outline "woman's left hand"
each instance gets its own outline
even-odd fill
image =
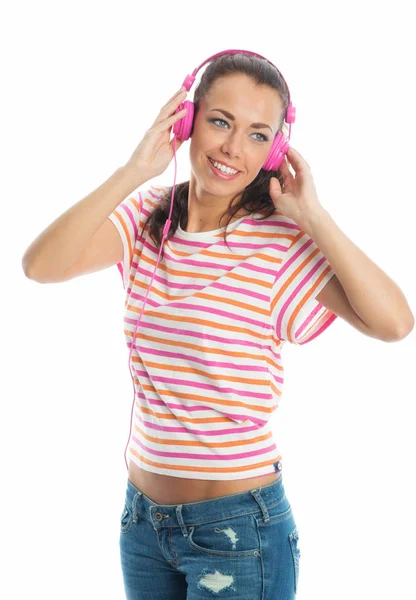
[[[290,147],[279,168],[283,177],[285,190],[284,194],[278,180],[275,176],[270,179],[269,194],[277,210],[294,221],[300,226],[302,226],[302,222],[317,211],[323,208],[319,200],[309,165],[299,152]],[[295,172],[295,176],[289,171],[288,161]]]

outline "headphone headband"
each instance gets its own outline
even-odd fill
[[[281,71],[270,61],[265,57],[257,53],[250,51],[234,49],[222,51],[211,56],[202,62],[198,67],[193,70],[192,74],[188,74],[181,85],[188,91],[189,91],[195,80],[197,72],[207,63],[216,58],[226,54],[242,54],[254,56],[264,59],[276,69],[285,83],[288,91],[289,100],[289,104],[287,108],[285,119],[286,123],[291,124],[295,122],[296,114],[296,108],[292,105],[289,87]]]

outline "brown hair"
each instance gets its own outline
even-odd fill
[[[284,105],[278,130],[288,137],[288,127],[284,122],[284,118],[289,101],[289,96],[286,84],[277,70],[266,60],[259,57],[237,53],[223,55],[209,63],[203,74],[194,94],[195,114],[198,108],[200,101],[209,91],[214,81],[221,77],[238,73],[247,74],[256,84],[268,86],[279,93]],[[240,211],[248,213],[260,213],[264,215],[263,219],[267,218],[276,210],[269,194],[269,182],[271,177],[276,176],[284,192],[284,183],[282,175],[279,169],[275,171],[266,171],[262,167],[254,180],[244,189],[241,198],[236,204],[232,204],[234,200],[241,192],[232,198],[227,210],[221,217],[220,222],[225,216],[229,217],[226,228],[234,216]],[[142,235],[146,225],[149,225],[149,234],[159,250],[163,234],[163,229],[169,215],[171,202],[172,186],[170,186],[160,200],[156,208],[148,218],[142,229]],[[188,217],[188,202],[189,180],[175,185],[173,206],[169,231],[165,239],[170,239],[175,233],[179,223],[185,230]],[[224,235],[225,244],[227,232],[225,228]]]

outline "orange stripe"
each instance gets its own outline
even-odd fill
[[[266,354],[263,359],[272,367],[277,369],[278,370],[282,371],[282,375],[284,370],[284,369],[282,365],[281,365],[274,361],[276,360],[269,358]],[[277,341],[276,345],[278,346],[281,342],[281,340],[277,340],[277,338],[275,338]]]
[[[262,357],[253,354],[238,352],[234,352],[230,350],[215,348],[208,348],[204,347],[203,349],[205,354],[211,354],[229,357],[243,358],[249,360],[266,361],[271,366],[283,372],[284,370],[283,366],[279,364],[273,359],[270,358],[266,355]],[[171,347],[173,341],[154,337],[146,334],[140,333],[140,339],[151,341],[167,345]],[[196,345],[185,342],[183,342],[179,341],[175,341],[175,347],[180,347],[198,351],[201,351],[201,347]],[[132,356],[132,361],[139,364],[137,366],[144,366],[139,356]],[[277,347],[281,344],[281,340],[270,334],[267,337],[274,340]],[[125,337],[131,335],[131,331],[124,330]]]
[[[291,336],[293,322],[295,321],[296,317],[304,305],[313,294],[315,289],[316,289],[329,271],[332,268],[328,265],[327,267],[319,277],[313,286],[313,287],[309,288],[308,291],[293,311],[289,320],[287,329],[288,335],[288,341],[292,341],[292,334]]]
[[[311,335],[318,329],[330,318],[331,318],[331,313],[324,307],[324,311],[322,314],[315,322],[302,332],[300,340],[307,339]]]
[[[246,352],[234,351],[229,349],[213,348],[201,346],[187,342],[184,342],[176,339],[174,343],[175,348],[184,348],[196,351],[202,351],[207,354],[212,354],[218,356],[233,357],[251,360],[256,360],[262,362],[263,358],[257,355]],[[142,333],[135,336],[145,340],[156,342],[160,344],[164,344],[172,348],[172,340],[156,337]],[[140,357],[132,355],[132,360],[137,362]],[[132,332],[124,330],[125,335],[131,335]],[[271,338],[270,334],[267,338]]]
[[[160,321],[172,321],[178,324],[183,323],[200,325],[204,325],[208,328],[212,328],[214,332],[218,330],[222,330],[230,333],[231,332],[247,334],[247,333],[257,340],[265,342],[264,341],[270,338],[270,334],[264,335],[255,332],[250,329],[251,325],[243,326],[240,327],[229,324],[222,324],[218,322],[214,323],[214,324],[209,320],[187,317],[179,317],[176,315],[165,315],[155,311],[146,311],[146,315],[158,317]],[[129,306],[130,310],[133,312],[139,313],[141,309],[137,309],[134,307]],[[136,334],[136,338],[141,336],[141,332],[140,334]],[[201,346],[196,348],[201,349]],[[177,343],[175,340],[175,346]]]
[[[258,308],[250,304],[228,298],[222,298],[212,294],[209,294],[202,292],[196,292],[192,296],[192,298],[200,298],[217,301],[221,302],[228,305],[229,304],[243,308],[244,310],[248,309],[266,316],[270,314],[269,309],[266,310]],[[184,300],[185,301],[189,300],[189,296],[177,295],[165,293],[155,287],[151,287],[154,294],[167,302]],[[257,284],[264,285],[269,292],[272,287],[272,284],[265,282],[260,282],[256,279],[252,278],[244,278],[246,283],[253,286]],[[148,286],[145,282],[135,279],[135,286],[147,291]],[[228,277],[231,279],[238,279],[241,281],[243,278],[239,277]],[[130,305],[129,306],[133,311],[137,308]],[[199,274],[198,277],[204,277],[204,274]],[[268,304],[267,299],[265,302]]]
[[[151,185],[150,187],[158,191],[164,192],[164,193],[166,192],[166,188],[164,187],[158,187],[154,185]]]
[[[267,440],[273,437],[272,432],[247,440],[243,440],[239,439],[235,441],[221,442],[209,442],[178,440],[174,440],[166,438],[158,438],[146,434],[136,423],[134,429],[144,438],[153,443],[168,446],[198,447],[221,448],[230,448],[242,445],[243,442],[246,445],[255,444],[259,442]],[[165,415],[158,413],[152,415],[158,418],[164,418]],[[204,421],[192,420],[187,420],[187,422],[199,423]],[[224,421],[230,421],[230,419],[224,419]],[[173,420],[177,419],[172,415]],[[146,410],[141,412],[146,413]],[[152,414],[151,410],[149,414]]]
[[[221,355],[228,357],[234,357],[243,358],[249,360],[255,360],[263,362],[263,360],[276,369],[284,372],[284,368],[274,360],[270,358],[266,355],[262,357],[248,353],[236,352],[214,348],[204,348],[204,353],[208,354]],[[165,340],[144,334],[140,334],[140,339],[157,342],[171,347],[172,343],[171,340]],[[175,341],[175,347],[181,347],[193,350],[200,351],[201,347],[185,342]],[[144,365],[139,356],[132,355],[132,360],[138,368],[143,367],[144,369]],[[276,345],[278,345],[282,342],[275,337]],[[131,335],[131,332],[124,331],[125,335]],[[164,364],[162,368],[167,368]]]
[[[143,391],[147,390],[155,393],[162,398],[167,397],[181,398],[204,403],[209,402],[211,406],[221,406],[230,407],[234,410],[240,407],[251,410],[255,413],[263,413],[270,414],[275,411],[275,406],[268,407],[264,406],[261,407],[238,400],[232,401],[198,395],[194,393],[190,393],[176,392],[168,390],[160,390],[162,389],[155,390],[154,386],[140,383],[140,385]],[[137,382],[137,378],[133,379]]]
[[[269,380],[265,380],[264,377],[267,377],[267,373],[262,373],[262,379],[254,378],[242,378],[237,376],[216,374],[212,374],[207,371],[190,367],[175,365],[170,365],[163,363],[147,361],[146,359],[146,368],[150,367],[155,369],[159,369],[163,371],[172,371],[176,373],[180,372],[189,374],[200,375],[206,379],[210,379],[214,381],[220,381],[239,382],[259,386],[269,386]]]
[[[186,348],[192,350],[201,351],[201,348],[205,354],[209,354],[222,355],[228,357],[237,357],[245,359],[262,361],[263,357],[246,352],[234,351],[228,349],[212,348],[202,346],[178,340],[174,340],[174,344],[175,348]],[[154,341],[158,343],[168,345],[171,349],[172,345],[172,340],[152,336],[141,332],[136,334],[136,338],[145,340]],[[131,336],[132,332],[124,329],[125,336]],[[263,336],[266,341],[271,338],[271,333],[267,336]],[[132,356],[132,360],[137,360],[138,357]]]
[[[273,311],[276,304],[279,300],[286,290],[290,286],[292,282],[297,276],[299,272],[303,270],[303,269],[314,257],[314,256],[320,252],[319,248],[316,248],[309,256],[305,258],[303,262],[300,264],[292,274],[279,289],[278,293],[274,297],[271,302],[271,310]]]
[[[253,258],[253,257],[267,261],[273,264],[280,264],[283,260],[280,258],[276,258],[275,256],[271,256],[267,254],[263,254],[263,251],[259,251],[258,253],[245,255],[246,254],[236,254],[235,251],[231,257],[229,254],[207,250],[196,253],[199,257],[201,255],[214,258],[235,259],[239,260],[239,261]],[[171,254],[175,256],[180,259],[187,257],[192,258],[192,254],[187,252],[175,251],[171,250]]]
[[[270,381],[270,386],[272,390],[277,396],[282,397],[282,390],[279,388],[277,388],[273,380]],[[276,409],[279,407],[277,406],[274,408]]]
[[[237,281],[241,281],[248,284],[263,285],[267,290],[271,289],[272,284],[266,281],[259,280],[258,278],[241,275],[230,272],[228,274],[225,272],[221,279],[229,278]],[[173,269],[166,266],[166,264],[160,263],[158,269],[177,277],[182,278],[190,273],[181,270]],[[218,280],[218,275],[215,275],[207,273],[193,272],[192,277],[196,279],[207,279],[213,281]],[[157,261],[154,260],[145,255],[141,256],[142,262],[146,263],[154,269]],[[240,261],[248,258],[244,255],[243,255],[233,255]],[[215,256],[221,256],[224,258],[230,258],[228,254],[220,255],[216,254]],[[279,264],[283,261],[280,259],[278,260],[274,260],[274,263]],[[174,296],[165,296],[165,298],[178,298]],[[235,268],[232,264],[229,269]],[[140,282],[134,283],[138,286]],[[199,257],[202,253],[198,253]],[[143,285],[142,287],[147,287]]]

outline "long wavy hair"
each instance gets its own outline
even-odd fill
[[[237,53],[223,55],[213,60],[206,68],[194,93],[195,115],[200,103],[201,99],[205,97],[212,85],[218,78],[239,73],[247,75],[258,85],[264,85],[278,92],[284,104],[281,121],[278,130],[288,137],[288,127],[284,120],[286,109],[289,103],[289,95],[286,84],[277,70],[267,61],[259,57]],[[280,169],[273,171],[267,171],[262,168],[252,182],[244,188],[240,200],[233,205],[233,201],[242,193],[236,194],[231,200],[226,211],[222,215],[219,221],[228,216],[224,234],[224,241],[229,249],[226,238],[227,233],[226,229],[233,217],[241,210],[246,213],[261,213],[264,220],[276,211],[269,194],[269,186],[270,178],[274,176],[278,179],[284,193],[284,181]],[[160,200],[156,208],[149,216],[142,229],[142,235],[146,226],[149,226],[149,234],[159,250],[163,234],[163,229],[169,215],[172,190],[173,186],[170,186]],[[175,185],[174,200],[169,231],[165,239],[170,239],[175,233],[180,222],[182,229],[186,229],[188,217],[188,196],[190,180]]]

